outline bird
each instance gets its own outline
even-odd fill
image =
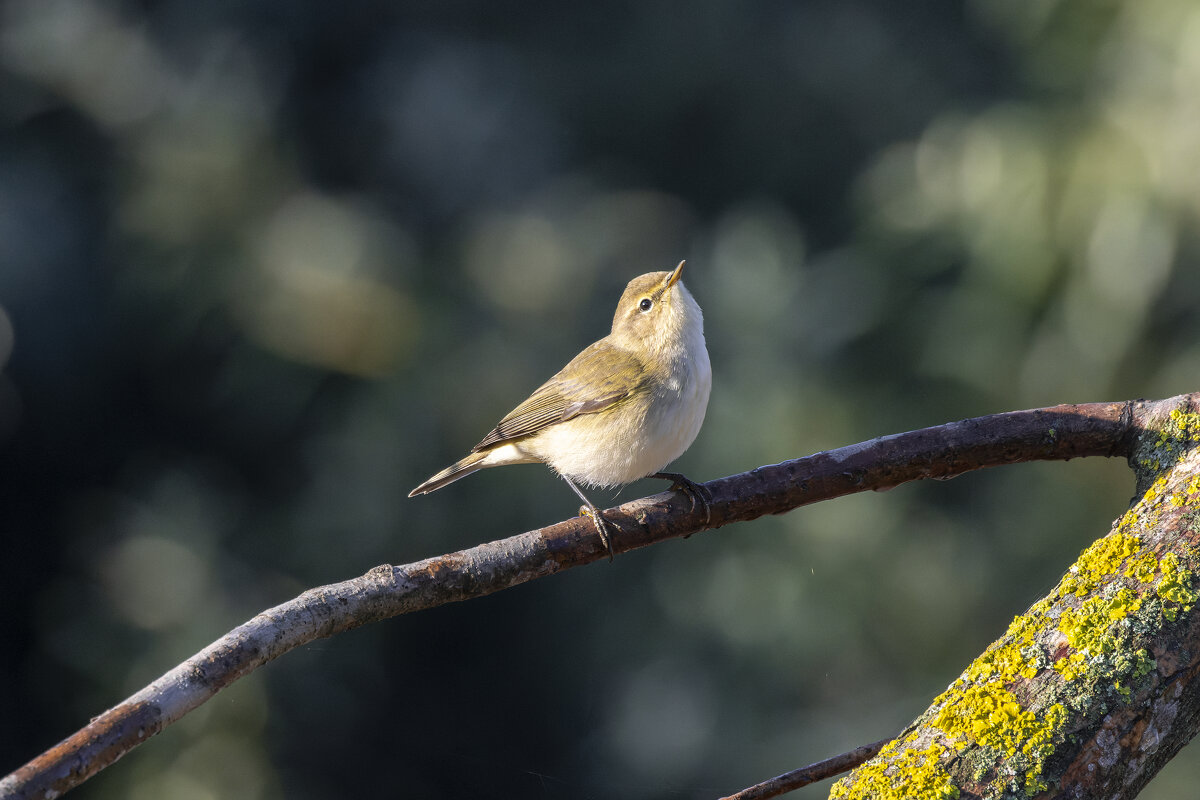
[[[502,419],[467,455],[411,490],[409,497],[429,493],[482,469],[521,463],[544,463],[565,480],[584,504],[579,513],[590,517],[612,560],[614,553],[606,520],[578,485],[608,488],[624,485],[644,477],[666,479],[709,511],[707,489],[680,474],[661,471],[689,448],[702,428],[711,389],[712,373],[704,335],[702,311],[681,280],[685,260],[672,271],[651,272],[631,279],[619,300],[610,333],[587,347]]]

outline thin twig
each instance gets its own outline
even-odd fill
[[[860,765],[876,755],[892,739],[883,739],[811,765],[785,773],[769,780],[744,789],[720,800],[764,800],[775,797],[848,771]]]
[[[377,620],[480,596],[609,556],[591,521],[577,518],[516,536],[404,566],[380,566],[356,579],[309,590],[294,599],[264,612],[224,636],[0,782],[0,799],[56,796],[91,777],[240,678],[294,648]],[[785,512],[810,503],[867,490],[881,490],[923,478],[948,478],[976,469],[1015,462],[1127,454],[1134,430],[1159,404],[1135,402],[1068,405],[987,416],[890,436],[704,483],[711,500],[707,509],[694,507],[686,493],[668,492],[636,500],[604,512],[616,532],[612,544],[617,554],[732,523]]]

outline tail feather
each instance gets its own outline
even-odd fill
[[[482,462],[488,453],[474,452],[432,476],[410,492],[409,497],[432,492],[483,468]]]

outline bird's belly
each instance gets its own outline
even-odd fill
[[[584,414],[546,429],[525,444],[525,449],[536,451],[540,458],[561,474],[593,486],[613,486],[625,484],[659,471],[683,454],[697,436],[704,418],[708,399],[708,383],[688,380],[681,391],[666,391],[634,397],[606,413]]]

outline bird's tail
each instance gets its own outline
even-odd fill
[[[432,476],[410,492],[409,497],[428,493],[441,488],[482,468],[482,462],[487,455],[487,452],[473,452],[455,463]]]

